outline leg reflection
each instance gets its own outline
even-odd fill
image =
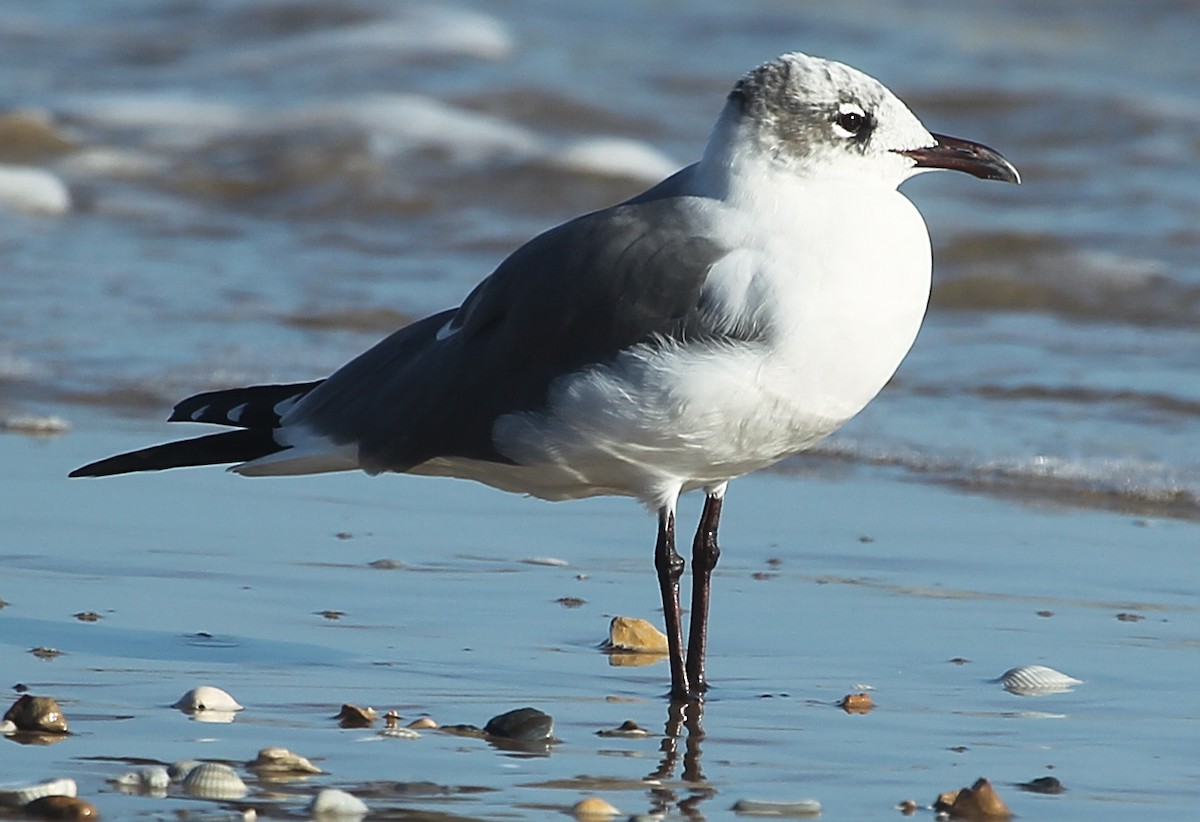
[[[668,814],[674,809],[693,822],[704,822],[701,805],[716,795],[716,790],[707,784],[701,768],[702,742],[704,738],[702,723],[703,702],[689,701],[671,701],[660,748],[662,755],[658,768],[646,778],[664,783],[651,789],[651,812]],[[680,783],[675,781],[675,773],[680,764],[680,739],[683,743]]]

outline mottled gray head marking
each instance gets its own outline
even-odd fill
[[[796,53],[786,54],[749,72],[735,86],[729,97],[740,113],[740,120],[750,143],[781,163],[822,174],[868,176],[903,179],[912,167],[898,158],[893,152],[934,144],[934,139],[915,117],[887,88],[872,78],[844,64]]]

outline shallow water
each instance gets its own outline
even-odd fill
[[[0,781],[72,776],[108,818],[229,814],[218,802],[121,796],[105,784],[137,758],[250,760],[265,745],[287,745],[328,771],[279,800],[256,784],[248,802],[269,815],[296,815],[317,784],[347,787],[394,816],[417,810],[487,819],[542,818],[595,791],[628,813],[664,808],[691,818],[729,819],[735,799],[820,799],[827,818],[859,819],[990,776],[1019,816],[1070,819],[1182,814],[1195,805],[1194,737],[1200,577],[1191,556],[1200,504],[1197,361],[1200,290],[1197,10],[1189,3],[813,3],[565,4],[285,3],[56,2],[6,11],[0,40],[0,163],[36,169],[40,177],[0,177],[0,424],[62,418],[72,431],[52,440],[0,432],[0,671],[62,702],[75,735],[47,748],[0,742]],[[659,619],[651,562],[653,521],[624,499],[547,505],[452,481],[348,476],[249,482],[213,470],[69,483],[65,472],[92,459],[168,437],[161,421],[174,400],[205,387],[321,376],[407,319],[454,303],[523,239],[563,219],[632,194],[698,154],[726,89],[747,67],[794,48],[845,60],[883,79],[934,129],[994,144],[1023,170],[1021,188],[930,174],[905,186],[929,221],[937,255],[933,303],[925,329],[894,382],[866,412],[810,455],[732,485],[716,582],[705,738],[683,732],[664,787],[642,781],[663,767],[662,737],[617,741],[593,735],[628,718],[662,732],[666,666],[615,667],[596,649],[613,614]],[[560,742],[547,757],[522,756],[435,732],[411,743],[338,728],[330,718],[344,700],[475,724],[526,703],[553,714]],[[1086,681],[1071,693],[1019,699],[989,681],[1015,665],[1044,663]],[[202,725],[165,706],[206,681],[229,689],[248,709],[230,725]],[[401,798],[373,780],[491,789]],[[861,685],[873,687],[877,711],[851,717],[830,705]],[[1069,792],[1038,797],[1011,786],[1049,773]],[[28,653],[36,645],[65,652],[46,662]],[[630,783],[562,782],[582,775]],[[562,557],[564,568],[521,559]]]

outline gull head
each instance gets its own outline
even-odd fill
[[[997,152],[981,144],[929,132],[903,102],[877,80],[845,64],[792,52],[762,65],[743,76],[731,92],[705,155],[726,165],[763,161],[808,179],[848,179],[874,182],[893,188],[917,173],[938,169],[960,170],[985,179],[1019,183],[1019,172]]]

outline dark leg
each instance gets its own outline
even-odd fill
[[[670,656],[671,680],[671,698],[675,700],[688,699],[692,697],[684,662],[679,594],[681,577],[684,569],[684,562],[675,549],[675,516],[673,511],[665,507],[659,510],[659,525],[655,556],[655,562],[662,598],[665,624]]]
[[[686,673],[695,695],[700,697],[707,689],[705,674],[705,661],[707,638],[707,620],[709,608],[711,573],[716,566],[720,553],[717,542],[717,534],[723,497],[709,494],[706,498],[698,529],[694,538],[692,564],[693,568],[692,597],[689,638],[687,652]]]

